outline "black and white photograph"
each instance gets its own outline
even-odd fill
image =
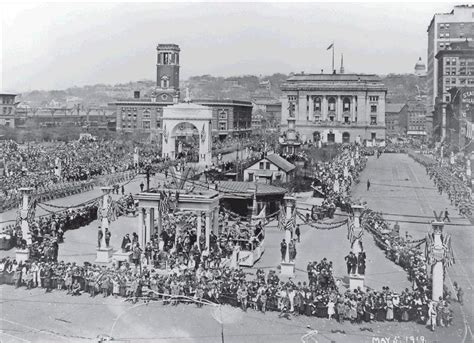
[[[208,1],[145,2],[95,1],[0,2],[0,343],[42,342],[293,343],[474,343],[474,59],[474,3],[468,2]]]

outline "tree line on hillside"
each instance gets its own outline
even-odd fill
[[[276,73],[272,75],[264,76],[247,75],[231,77],[217,77],[209,75],[193,76],[181,83],[181,89],[188,87],[191,93],[191,97],[195,99],[220,99],[251,100],[256,96],[261,95],[272,97],[278,99],[281,95],[280,85],[290,76],[285,74]],[[140,90],[142,95],[146,97],[150,96],[156,84],[150,79],[113,85],[103,84],[90,85],[81,87],[73,87],[63,90],[55,90],[43,91],[37,90],[23,93],[17,99],[33,107],[49,106],[53,103],[64,105],[68,102],[72,103],[78,102],[88,106],[103,106],[119,98],[127,98],[132,97],[134,91]],[[388,90],[387,99],[392,102],[404,102],[418,95],[426,94],[426,84],[424,80],[412,74],[390,74],[381,77]],[[264,81],[269,81],[269,89],[266,88],[266,84],[260,84]],[[185,92],[181,91],[181,97],[184,97]]]

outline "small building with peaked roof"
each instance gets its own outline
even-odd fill
[[[266,156],[244,170],[244,181],[263,183],[271,184],[274,181],[288,182],[292,180],[295,174],[296,166],[292,164],[282,157],[277,154],[271,154]]]

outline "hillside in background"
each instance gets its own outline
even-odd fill
[[[184,88],[188,87],[192,98],[197,99],[207,98],[220,99],[251,100],[255,94],[266,94],[278,99],[281,95],[280,85],[287,79],[288,75],[278,73],[268,76],[260,76],[248,75],[224,78],[207,75],[191,77],[187,80],[181,82],[182,96],[184,96]],[[17,99],[33,107],[52,106],[50,105],[63,106],[81,102],[85,106],[102,106],[118,98],[132,97],[133,91],[140,90],[142,95],[146,97],[150,95],[156,83],[152,79],[133,82],[113,85],[99,84],[80,87],[74,87],[63,90],[39,91],[33,91],[24,93]],[[388,88],[387,99],[391,102],[404,102],[420,93],[426,95],[426,85],[423,80],[412,74],[390,74],[382,77],[382,81]],[[270,81],[262,88],[261,81]]]

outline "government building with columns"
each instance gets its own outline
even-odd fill
[[[387,89],[378,76],[361,74],[302,74],[291,75],[281,86],[282,94],[281,100],[282,106],[282,117],[281,124],[283,128],[288,127],[288,117],[296,118],[295,129],[301,142],[342,143],[372,141],[380,141],[385,139],[385,104]]]

